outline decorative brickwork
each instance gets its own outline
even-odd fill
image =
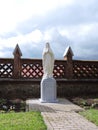
[[[28,78],[37,79],[41,79],[43,75],[43,70],[41,62],[41,60],[33,60],[25,59],[27,60],[23,60],[22,63],[21,74],[21,78]]]
[[[38,59],[31,59],[33,60],[27,59],[22,59],[21,62],[22,62],[21,77],[22,78],[28,78],[37,79],[41,79],[43,75],[43,73],[42,60]],[[64,78],[65,78],[65,61],[58,60],[60,61],[56,60],[55,63],[54,67],[53,76],[56,78],[61,78],[59,79]]]
[[[12,78],[13,76],[13,60],[11,59],[0,59],[0,78]]]
[[[80,61],[74,60],[73,63],[73,78],[78,79],[98,79],[98,62],[96,61]]]
[[[4,58],[0,58],[0,78],[5,78],[22,79],[41,79],[43,75],[42,59],[25,59],[21,58],[22,54],[22,53],[18,45],[17,44],[13,53],[14,54],[14,58],[12,59]],[[98,61],[86,61],[74,60],[72,59],[73,53],[70,47],[68,47],[64,54],[64,60],[55,60],[54,68],[53,73],[54,78],[59,79],[98,79]]]
[[[65,61],[57,60],[55,62],[53,74],[54,78],[60,79],[64,78],[63,79],[65,78],[65,64],[66,62]]]
[[[22,53],[18,45],[17,45],[13,53],[14,54],[14,58],[12,59],[4,58],[0,58],[0,97],[3,98],[22,98],[26,99],[27,98],[31,98],[40,97],[40,84],[43,73],[42,60],[40,59],[27,59],[21,58],[22,54]],[[98,94],[98,61],[87,61],[73,60],[72,55],[73,57],[73,53],[70,47],[68,47],[64,54],[64,60],[55,60],[53,75],[57,82],[57,95],[58,97],[75,96],[91,94],[95,94],[94,95]]]

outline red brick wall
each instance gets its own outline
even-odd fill
[[[20,98],[24,99],[33,98],[40,98],[40,80],[19,80],[15,79],[17,80],[0,80],[0,98],[11,98],[9,99],[16,98]],[[73,79],[67,80],[63,80],[59,79],[61,80],[57,80],[57,96],[59,97],[76,96],[87,95],[91,94],[98,95],[98,80],[71,80]]]

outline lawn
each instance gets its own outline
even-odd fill
[[[0,130],[45,130],[47,129],[45,124],[44,123],[43,119],[40,113],[41,112],[20,112],[16,113],[14,112],[11,112],[7,113],[1,113],[0,116]]]
[[[86,110],[82,112],[79,113],[89,120],[98,126],[98,96],[96,97],[92,96],[88,97],[90,96],[87,97],[87,96],[83,97],[75,97],[70,99],[72,102],[80,106],[81,107],[82,107]]]
[[[82,112],[80,112],[80,114],[87,118],[89,120],[94,123],[98,126],[98,110],[94,109],[89,109],[87,110],[86,110]]]

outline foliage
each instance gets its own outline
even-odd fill
[[[24,101],[20,99],[9,100],[7,99],[0,99],[0,112],[4,111],[5,112],[14,111],[18,112],[21,111],[25,111],[26,105],[25,101]]]
[[[89,120],[97,125],[98,125],[98,110],[94,109],[88,109],[90,110],[86,110],[82,112],[80,112],[80,114],[87,118]]]
[[[8,113],[1,113],[0,116],[0,130],[46,130],[46,125],[45,125],[42,117],[40,113],[41,112],[20,112],[16,113],[14,112],[10,112]]]
[[[76,98],[72,98],[71,101],[76,104],[86,109],[88,109],[93,108],[98,109],[98,98],[93,98],[85,97],[87,98],[79,97],[74,97]]]
[[[72,102],[80,106],[81,108],[82,106],[85,110],[86,111],[78,112],[89,120],[97,125],[98,125],[98,95],[97,97],[89,96],[91,97],[87,96],[89,97],[75,97],[70,99]]]

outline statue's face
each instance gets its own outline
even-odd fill
[[[47,44],[46,42],[46,48],[49,48],[50,47],[48,42]]]

